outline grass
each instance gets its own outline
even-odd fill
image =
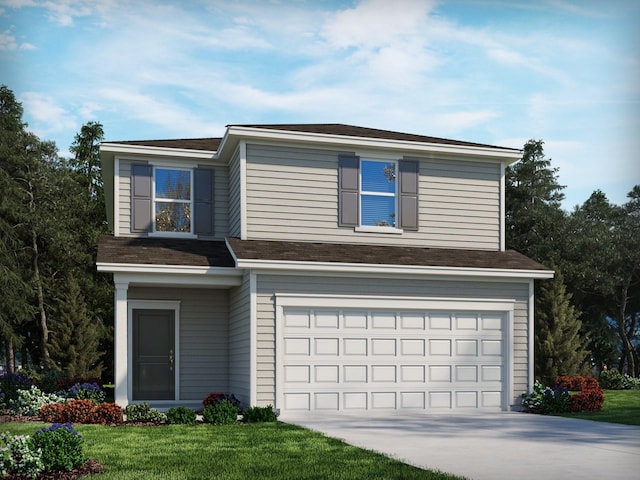
[[[95,425],[75,425],[74,428],[85,438],[85,452],[88,457],[105,465],[105,472],[96,478],[100,480],[159,479],[301,479],[395,479],[460,480],[462,477],[417,468],[373,452],[348,445],[343,442],[293,425],[281,424],[253,424],[225,426],[198,425],[194,426],[172,425],[154,427],[134,426],[107,427]],[[32,435],[43,423],[5,423],[0,429],[15,434]]]
[[[605,399],[602,411],[598,412],[570,413],[559,415],[565,417],[583,419],[605,422],[640,426],[640,390],[604,390]]]

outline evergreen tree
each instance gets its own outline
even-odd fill
[[[63,371],[71,377],[100,377],[102,370],[101,358],[104,352],[100,351],[99,347],[101,336],[88,312],[87,306],[77,281],[74,277],[69,277],[63,294],[59,300],[59,307],[51,321],[49,344],[53,368]]]
[[[563,230],[565,214],[560,205],[564,197],[562,192],[563,186],[558,183],[557,176],[558,168],[551,168],[551,160],[545,157],[543,149],[544,141],[531,139],[524,146],[522,159],[506,169],[505,191],[506,203],[505,213],[506,229],[505,235],[507,247],[518,251],[540,262],[558,262],[558,244],[564,239]]]
[[[590,353],[585,349],[586,342],[581,335],[581,322],[579,318],[579,313],[571,303],[571,294],[567,293],[562,274],[558,271],[554,279],[546,281],[541,287],[540,292],[536,300],[535,335],[535,375],[548,384],[553,384],[557,375],[573,375],[585,373],[588,368],[587,360]]]

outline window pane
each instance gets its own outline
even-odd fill
[[[395,208],[395,197],[365,195],[363,194],[361,198],[361,225],[366,226],[389,226],[396,227]]]
[[[362,191],[386,193],[395,193],[395,188],[396,172],[395,163],[390,163],[384,162],[363,160],[361,163],[362,177]]]
[[[155,194],[157,198],[162,198],[188,200],[190,199],[190,172],[183,170],[161,169],[155,169]]]
[[[178,203],[156,202],[156,223],[155,230],[165,232],[185,232],[189,233],[191,230],[191,219],[190,204],[186,203]]]

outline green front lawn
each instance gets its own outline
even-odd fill
[[[351,446],[343,442],[296,426],[284,424],[251,424],[247,425],[219,426],[203,425],[192,426],[172,425],[152,427],[134,426],[108,427],[93,425],[75,425],[74,428],[85,438],[85,452],[88,457],[105,465],[105,472],[95,478],[99,480],[158,479],[240,479],[403,479],[460,480],[461,477],[416,468],[376,453]],[[0,426],[0,431],[9,431],[14,434],[32,435],[43,423],[8,423]]]
[[[606,422],[640,426],[640,390],[604,390],[605,399],[602,411],[598,412],[574,413],[560,414],[560,416]]]

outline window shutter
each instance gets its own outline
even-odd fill
[[[352,226],[354,227],[359,225],[359,159],[357,156],[339,155],[339,187],[339,226]]]
[[[133,164],[131,168],[131,232],[148,232],[151,230],[152,200],[152,166],[145,164]]]
[[[418,194],[419,162],[411,160],[403,160],[399,162],[399,173],[400,199],[399,197],[400,223],[399,228],[405,230],[414,231],[418,231]]]
[[[214,203],[213,199],[214,183],[214,170],[209,168],[195,168],[194,173],[194,230],[197,235],[214,235]]]

